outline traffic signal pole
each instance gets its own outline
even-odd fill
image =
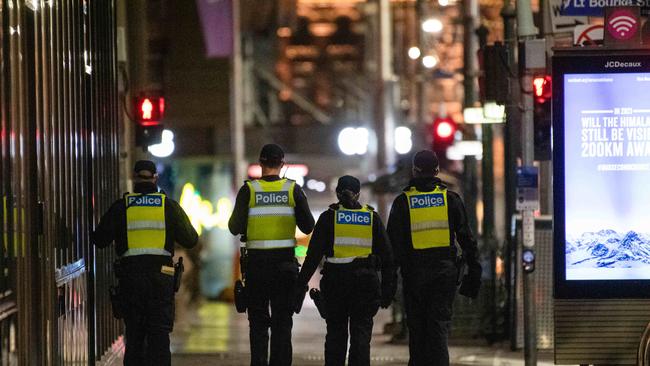
[[[534,158],[534,113],[533,86],[532,81],[533,77],[532,70],[528,68],[528,64],[520,65],[521,72],[520,77],[522,120],[522,165],[526,167],[533,166]],[[524,344],[525,366],[537,365],[537,337],[534,295],[535,287],[533,272],[523,271],[524,311]],[[521,44],[535,39],[538,32],[534,25],[530,0],[516,0],[517,20],[517,31],[519,40]],[[525,208],[522,212],[522,225],[523,249],[533,250],[535,246],[535,232],[533,210]],[[523,263],[520,258],[518,262]]]

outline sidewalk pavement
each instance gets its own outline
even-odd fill
[[[224,366],[249,364],[248,322],[245,314],[238,314],[231,303],[206,302],[195,311],[186,311],[183,319],[177,320],[172,338],[173,365],[184,366],[215,364]],[[323,365],[323,347],[325,336],[325,322],[319,316],[312,301],[308,298],[302,312],[294,317],[293,340],[294,359],[293,365],[300,366]],[[510,352],[506,345],[486,346],[473,344],[468,346],[464,342],[452,341],[450,348],[450,358],[453,365],[523,366],[523,352]],[[384,324],[389,321],[390,312],[382,309],[375,318],[371,351],[371,361],[373,365],[406,365],[408,361],[408,346],[388,343],[389,337],[381,333]],[[541,352],[539,356],[538,366],[553,366],[552,353]]]

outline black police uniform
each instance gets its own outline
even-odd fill
[[[456,258],[455,239],[460,244],[463,256],[471,271],[477,272],[480,278],[480,265],[477,260],[477,245],[469,226],[465,209],[462,201],[456,192],[447,191],[448,205],[448,215],[451,247],[445,248],[434,248],[415,250],[412,243],[408,202],[405,194],[399,195],[393,202],[386,230],[392,243],[397,264],[400,268],[403,279],[405,301],[406,319],[409,331],[409,347],[410,357],[409,366],[442,366],[449,365],[449,360],[447,339],[451,323],[452,307],[456,291],[458,273]],[[414,187],[421,192],[431,192],[437,186],[445,187],[438,177],[420,177],[412,179],[405,192]]]
[[[366,259],[358,258],[351,263],[343,264],[325,262],[320,288],[323,299],[323,304],[326,315],[327,331],[325,346],[325,366],[344,365],[348,343],[348,326],[350,335],[349,365],[370,365],[370,344],[374,317],[381,303],[386,308],[394,297],[396,281],[392,249],[379,215],[373,211],[372,244],[372,256]],[[304,289],[323,257],[334,257],[334,215],[340,204],[332,204],[329,209],[321,214],[316,225],[308,248],[307,255],[298,279],[298,287]],[[343,208],[352,209],[359,209],[363,206],[356,202],[355,206]],[[380,284],[378,272],[380,268],[382,279]]]
[[[292,357],[291,332],[293,324],[292,320],[293,310],[293,290],[299,269],[293,248],[283,248],[279,249],[247,249],[246,293],[250,331],[251,365],[255,366],[264,365],[291,365]],[[242,235],[242,242],[246,239],[250,193],[248,185],[244,184],[240,189],[237,195],[234,209],[229,222],[229,230],[234,235]],[[296,184],[294,188],[295,213],[296,223],[298,227],[303,233],[308,234],[313,230],[314,222],[306,197],[302,189]],[[260,178],[266,181],[275,181],[282,179],[277,175],[270,175]],[[269,328],[271,329],[270,346],[270,359],[269,356]]]
[[[171,365],[169,333],[173,330],[174,312],[174,275],[163,272],[162,266],[173,267],[172,257],[160,255],[141,255],[121,257],[128,249],[125,199],[120,199],[111,206],[108,212],[103,215],[96,229],[91,235],[91,239],[96,247],[103,248],[115,242],[115,250],[120,259],[119,286],[123,303],[124,319],[126,330],[126,347],[124,365],[157,365]],[[166,230],[165,243],[165,250],[173,256],[175,242],[187,248],[195,247],[199,237],[185,213],[178,203],[166,196],[164,209]],[[157,186],[152,183],[136,184],[136,193],[144,194],[157,193]]]

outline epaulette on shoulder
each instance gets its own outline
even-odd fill
[[[125,192],[122,196],[123,199],[126,199],[126,196],[130,194],[130,192]]]
[[[375,211],[375,208],[372,206],[367,204],[366,207],[367,209],[371,211]]]
[[[334,211],[338,209],[339,209],[340,205],[337,203],[333,203],[335,204],[331,204],[328,208],[330,210]]]

